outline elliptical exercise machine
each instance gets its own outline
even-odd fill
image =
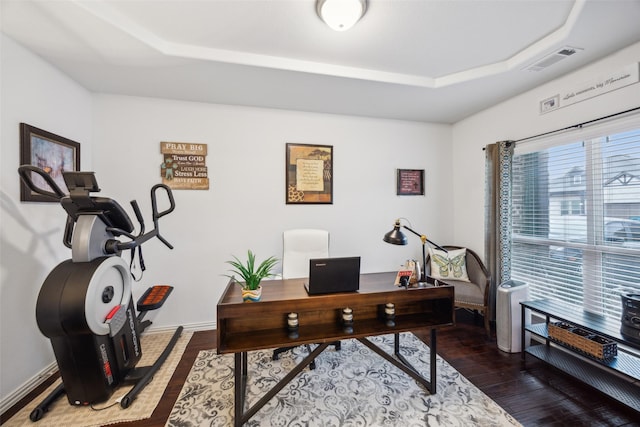
[[[144,273],[145,268],[140,245],[155,236],[172,250],[172,245],[159,234],[158,219],[174,211],[175,204],[171,190],[167,185],[157,184],[151,190],[154,229],[146,234],[143,217],[135,200],[130,202],[140,225],[139,234],[133,235],[134,227],[126,212],[115,200],[89,195],[100,191],[93,172],[63,172],[64,181],[70,193],[66,195],[43,169],[24,164],[18,168],[19,174],[30,190],[60,201],[67,214],[63,243],[72,250],[72,258],[61,263],[52,270],[41,287],[36,306],[36,318],[39,329],[51,342],[63,382],[29,414],[32,421],[40,420],[54,401],[66,393],[70,405],[90,405],[108,400],[117,387],[124,384],[134,384],[133,388],[120,401],[121,408],[127,408],[166,360],[182,332],[182,326],[178,327],[165,349],[152,366],[134,367],[143,355],[139,336],[152,322],[143,320],[148,311],[158,309],[163,305],[173,288],[165,285],[150,287],[139,300],[135,311],[132,295],[132,271],[137,249],[140,268]],[[166,192],[170,207],[158,213],[156,193],[160,188]],[[51,191],[35,184],[33,179],[36,175],[42,178]],[[124,250],[131,250],[131,264],[127,264],[120,255]]]

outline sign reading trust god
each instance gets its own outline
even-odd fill
[[[207,144],[200,144],[176,142],[161,142],[161,152],[163,156],[163,161],[161,165],[161,171],[162,183],[173,189],[209,190],[209,185],[208,172],[206,164]]]

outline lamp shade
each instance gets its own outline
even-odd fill
[[[398,245],[408,245],[408,240],[405,234],[400,230],[400,225],[397,221],[394,227],[394,229],[384,235],[383,240],[388,243]]]
[[[366,0],[317,0],[316,7],[317,12],[321,19],[332,29],[336,31],[345,31],[351,28],[364,14],[366,10]]]

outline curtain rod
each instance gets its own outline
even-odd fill
[[[621,115],[638,110],[640,110],[640,107],[636,107],[631,109],[595,119],[587,121],[577,124],[563,128],[547,132],[509,142],[516,143],[521,142],[540,137],[572,129],[576,128],[580,128],[585,125],[615,117]]]

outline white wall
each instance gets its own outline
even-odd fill
[[[365,272],[394,270],[406,259],[422,256],[418,237],[410,236],[410,245],[402,247],[382,243],[382,237],[400,216],[408,218],[415,229],[427,233],[436,242],[449,242],[454,231],[441,225],[452,215],[451,184],[436,177],[446,175],[451,156],[451,126],[181,102],[91,94],[41,60],[3,35],[1,76],[2,136],[1,226],[0,230],[1,266],[1,304],[0,411],[11,405],[54,359],[48,340],[38,330],[34,316],[38,290],[49,272],[61,261],[70,257],[70,251],[61,244],[66,213],[56,204],[20,203],[18,169],[20,121],[81,142],[82,170],[95,170],[102,196],[115,198],[135,218],[128,202],[138,199],[149,231],[151,227],[149,189],[160,180],[160,141],[182,141],[208,144],[211,187],[208,191],[175,190],[176,212],[161,219],[161,232],[176,247],[172,252],[155,239],[142,247],[148,269],[142,281],[133,285],[136,299],[150,284],[169,283],[176,288],[166,305],[151,317],[157,329],[183,325],[198,328],[215,327],[215,305],[227,281],[224,275],[231,254],[242,256],[251,248],[261,258],[272,255],[280,256],[282,230],[295,227],[321,227],[331,231],[331,255],[361,255]],[[334,145],[334,203],[330,205],[285,205],[285,144],[289,142]],[[396,168],[426,169],[426,196],[397,197],[395,193]]]
[[[209,191],[175,190],[176,211],[160,221],[162,234],[176,247],[172,252],[156,240],[143,246],[148,269],[143,281],[134,288],[135,297],[155,282],[175,285],[174,293],[155,318],[157,327],[181,324],[214,325],[215,306],[228,280],[224,275],[230,267],[224,262],[234,255],[245,259],[247,249],[254,250],[260,260],[272,255],[280,257],[282,252],[282,232],[287,228],[307,227],[328,229],[331,235],[330,251],[332,256],[361,256],[363,272],[392,271],[409,257],[421,258],[420,238],[411,235],[408,247],[391,246],[382,241],[383,234],[391,230],[395,218],[407,216],[416,230],[426,233],[436,242],[449,242],[453,236],[452,228],[440,226],[452,215],[451,182],[437,178],[447,175],[451,147],[450,126],[308,113],[116,96],[95,96],[94,164],[103,193],[120,201],[129,210],[128,201],[136,197],[147,219],[150,211],[148,190],[160,180],[160,141],[200,143],[208,144],[207,164],[211,185]],[[334,150],[334,201],[332,205],[285,205],[285,146],[287,142],[332,145]],[[426,169],[426,196],[396,196],[396,168]]]
[[[40,286],[50,271],[57,263],[70,256],[70,251],[62,245],[65,214],[60,205],[48,203],[21,203],[17,168],[19,164],[20,143],[19,124],[23,122],[81,143],[81,166],[91,167],[91,107],[91,94],[64,75],[2,34],[1,42],[1,64],[0,177],[0,220],[0,397],[4,398],[54,360],[49,341],[39,332],[35,319],[35,305]]]
[[[482,149],[485,145],[504,140],[515,140],[566,127],[640,106],[640,84],[635,84],[565,107],[543,114],[539,114],[539,102],[563,91],[574,89],[582,84],[620,70],[629,65],[640,61],[640,42],[605,59],[488,109],[455,124],[453,128],[453,179],[454,209],[453,224],[455,224],[453,240],[458,244],[477,249],[480,254],[484,254],[484,153]]]

